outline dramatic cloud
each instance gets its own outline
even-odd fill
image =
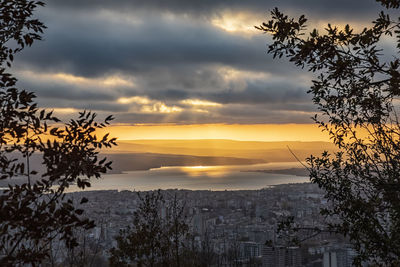
[[[49,2],[47,7],[40,9],[39,16],[48,27],[44,35],[44,41],[37,43],[18,56],[14,70],[22,87],[35,91],[39,98],[39,103],[66,117],[80,109],[93,109],[101,115],[112,113],[116,116],[117,122],[132,123],[306,123],[315,111],[307,92],[313,75],[294,67],[285,60],[273,60],[266,52],[266,44],[271,40],[253,27],[265,21],[269,10],[277,6],[296,16],[304,13],[309,14],[311,26],[320,27],[330,19],[340,24],[344,21],[349,21],[360,27],[374,18],[379,6],[373,1],[333,1],[321,0],[303,1],[287,0],[277,1],[251,0],[247,1],[201,0],[191,1],[179,0],[119,0],[111,1],[99,0],[69,1],[55,0]]]
[[[156,12],[168,12],[180,14],[189,14],[192,16],[204,16],[208,17],[227,9],[238,11],[245,10],[250,10],[254,12],[264,12],[276,6],[286,9],[297,11],[303,11],[313,15],[317,14],[324,17],[333,15],[346,16],[353,16],[357,13],[360,17],[367,13],[374,14],[379,5],[375,1],[355,0],[351,1],[343,0],[330,1],[312,0],[305,1],[291,0],[284,0],[280,1],[272,0],[232,0],[228,1],[224,0],[195,0],[191,1],[183,0],[153,0],[149,1],[143,0],[126,0],[110,1],[106,0],[86,1],[71,0],[67,1],[61,0],[53,0],[50,5],[55,8],[66,8],[74,10],[84,10],[85,12],[96,10],[113,10],[129,12],[133,12],[136,10],[150,10]]]

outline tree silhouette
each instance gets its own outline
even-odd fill
[[[269,46],[268,52],[279,58],[285,56],[298,67],[305,68],[316,75],[309,92],[320,113],[313,118],[324,131],[328,132],[332,140],[341,151],[331,154],[327,152],[318,157],[310,156],[307,160],[311,181],[323,189],[330,205],[321,211],[328,219],[331,229],[348,236],[359,254],[355,262],[358,266],[364,260],[380,265],[389,265],[396,266],[400,264],[400,125],[398,116],[400,89],[400,59],[396,53],[389,58],[384,56],[382,39],[387,39],[400,50],[400,22],[389,15],[391,9],[397,11],[400,6],[400,0],[377,0],[384,8],[370,26],[358,32],[348,25],[342,28],[328,24],[323,33],[315,29],[306,34],[306,19],[304,15],[296,19],[288,17],[276,8],[271,12],[272,19],[256,28],[272,35],[273,41]]]
[[[116,238],[117,244],[116,248],[111,249],[110,266],[129,266],[133,265],[140,266],[186,266],[183,260],[185,260],[182,254],[186,252],[185,243],[188,237],[189,228],[186,216],[184,212],[184,205],[179,202],[175,194],[170,200],[165,200],[160,190],[152,192],[147,192],[143,197],[139,192],[140,203],[138,209],[134,212],[133,225],[125,229],[121,230],[119,234]]]
[[[66,196],[65,191],[71,184],[76,183],[78,187],[83,189],[90,186],[89,178],[97,178],[111,168],[111,162],[98,158],[98,148],[115,146],[115,138],[110,139],[107,135],[99,138],[95,135],[96,129],[105,127],[114,118],[110,116],[100,123],[95,121],[96,114],[86,111],[79,113],[78,119],[73,119],[64,124],[50,112],[37,107],[34,93],[17,88],[17,79],[7,72],[13,61],[14,55],[41,38],[45,25],[37,19],[33,18],[33,13],[37,7],[45,5],[42,1],[9,0],[0,2],[0,165],[0,179],[9,182],[9,187],[0,194],[0,266],[11,266],[30,264],[35,266],[48,257],[52,241],[65,242],[66,247],[74,247],[77,243],[72,231],[77,228],[87,229],[93,227],[93,222],[81,216],[84,211],[73,206],[73,202]],[[41,157],[44,171],[40,173],[31,166],[30,160],[34,153]],[[18,185],[12,182],[17,177],[25,177],[24,182]],[[88,199],[82,198],[81,205]]]

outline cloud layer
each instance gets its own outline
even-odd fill
[[[262,23],[267,12],[277,5],[295,16],[307,12],[317,26],[331,17],[338,21],[347,20],[360,24],[373,19],[367,17],[376,13],[377,5],[372,1],[336,1],[254,0],[245,1],[205,0],[188,1],[182,0],[160,0],[70,1],[54,0],[39,11],[39,16],[48,27],[44,35],[44,41],[35,44],[18,56],[14,70],[22,87],[35,91],[42,106],[52,108],[66,116],[78,109],[91,109],[101,114],[114,114],[118,122],[127,123],[307,123],[315,110],[306,92],[310,84],[311,74],[295,68],[284,60],[273,60],[266,52],[266,44],[270,41],[268,36],[256,31],[253,26]]]

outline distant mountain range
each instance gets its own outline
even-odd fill
[[[297,161],[296,157],[302,161],[312,154],[317,155],[325,151],[336,151],[335,147],[332,143],[324,142],[301,142],[297,141],[289,142],[269,142],[247,141],[241,141],[214,139],[207,139],[203,140],[142,140],[118,141],[118,146],[114,148],[102,151],[111,156],[112,154],[151,153],[157,155],[148,155],[143,157],[153,157],[165,160],[164,166],[170,166],[171,160],[178,164],[180,160],[183,164],[178,165],[186,165],[190,162],[194,162],[204,160],[207,162],[215,162],[211,165],[221,165],[222,159],[218,160],[216,158],[225,158],[224,161],[233,161],[238,163],[248,164],[248,160],[254,160],[258,163],[267,162],[290,162]],[[165,155],[177,155],[177,157],[168,157]],[[202,158],[195,159],[195,157],[208,157],[208,159]],[[293,154],[297,155],[294,158]],[[186,157],[191,155],[191,158]]]

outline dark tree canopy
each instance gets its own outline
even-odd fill
[[[327,152],[318,157],[312,156],[307,159],[311,182],[318,184],[325,192],[330,205],[321,211],[326,216],[332,230],[348,236],[359,254],[355,262],[368,261],[380,265],[389,265],[398,266],[400,262],[400,123],[398,117],[400,89],[400,59],[398,53],[387,57],[383,48],[383,39],[390,40],[395,48],[400,49],[400,18],[391,16],[400,6],[400,0],[377,0],[382,6],[382,10],[370,26],[358,32],[348,25],[342,28],[328,24],[322,32],[315,30],[307,31],[305,15],[296,19],[288,17],[276,8],[271,13],[272,19],[256,28],[273,36],[268,52],[275,57],[286,57],[298,67],[307,69],[316,75],[309,92],[320,113],[313,118],[323,130],[328,132],[332,140],[341,151],[331,154]]]
[[[118,247],[111,249],[110,266],[189,266],[183,263],[191,261],[182,255],[185,251],[185,246],[189,233],[189,227],[183,204],[178,200],[176,195],[166,201],[160,190],[146,193],[142,196],[139,192],[140,205],[133,215],[133,225],[125,229],[121,230],[119,234],[116,238]]]
[[[68,248],[77,245],[72,231],[77,228],[87,229],[93,227],[93,222],[81,216],[84,210],[75,207],[65,194],[65,189],[75,182],[78,187],[83,189],[90,186],[89,178],[97,178],[111,168],[111,162],[98,157],[98,150],[103,147],[110,147],[115,144],[115,139],[110,139],[107,135],[103,137],[96,137],[96,129],[105,127],[112,119],[111,115],[102,123],[95,122],[96,114],[86,111],[81,112],[78,117],[64,124],[49,111],[39,109],[35,101],[35,93],[17,88],[17,79],[6,71],[11,67],[15,55],[23,49],[30,46],[41,38],[45,25],[33,16],[35,9],[45,3],[38,1],[16,0],[5,0],[0,3],[0,149],[0,179],[9,182],[9,187],[0,194],[0,266],[14,266],[22,264],[37,265],[49,256],[50,244],[53,240],[62,240]],[[42,159],[43,172],[39,173],[29,162],[33,154],[39,155]],[[13,183],[16,177],[25,177],[22,183]],[[82,199],[81,204],[85,203],[88,199]]]

